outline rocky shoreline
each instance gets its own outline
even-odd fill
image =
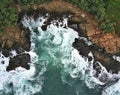
[[[5,57],[9,57],[10,58],[9,62],[9,66],[7,67],[6,71],[14,70],[17,67],[21,66],[27,69],[29,69],[29,67],[28,63],[30,63],[30,55],[25,53],[25,51],[30,51],[31,44],[30,39],[30,32],[28,30],[24,29],[24,30],[19,27],[19,26],[15,26],[17,27],[11,28],[6,27],[5,31],[6,30],[1,36],[0,34],[0,51]],[[15,55],[10,52],[15,51]]]
[[[32,8],[26,10],[22,10],[19,15],[18,26],[17,26],[13,28],[6,28],[6,32],[5,32],[1,35],[0,36],[0,49],[3,55],[7,57],[9,56],[10,58],[9,65],[7,68],[7,72],[8,71],[12,70],[19,66],[29,69],[30,58],[29,54],[23,53],[26,51],[30,51],[30,44],[31,46],[30,37],[30,33],[28,29],[23,28],[20,22],[25,13],[27,13],[28,16],[30,16],[34,15],[34,18],[38,17],[39,12],[40,13],[44,15],[47,13],[50,13],[51,15],[50,19],[45,23],[47,24],[41,27],[43,28],[41,29],[46,30],[47,25],[51,24],[49,22],[54,18],[56,18],[64,15],[65,14],[69,14],[73,16],[69,19],[68,20],[68,26],[74,29],[78,32],[80,37],[86,37],[88,41],[92,42],[94,44],[89,46],[83,39],[76,39],[74,43],[73,42],[73,47],[77,49],[83,57],[88,57],[88,54],[91,50],[93,54],[95,59],[95,63],[98,61],[101,62],[102,65],[106,67],[108,71],[112,71],[114,73],[118,73],[119,70],[120,72],[120,62],[114,60],[112,55],[120,53],[120,41],[119,43],[120,38],[118,35],[114,34],[107,34],[109,33],[103,34],[103,31],[100,29],[98,24],[91,15],[71,4],[61,0],[59,1],[52,1],[51,3],[47,3],[40,5],[35,5],[31,7]],[[10,57],[10,53],[11,50],[15,50],[17,53],[17,55],[13,57]],[[97,66],[94,63],[94,68],[95,70]],[[91,59],[92,58],[89,58],[89,62]],[[99,72],[99,69],[96,70]]]

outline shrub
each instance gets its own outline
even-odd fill
[[[120,3],[120,0],[68,0],[71,2],[75,4],[82,9],[83,9],[92,14],[99,23],[101,28],[106,32],[112,32],[116,30],[120,32],[119,27],[118,29],[118,24],[115,23],[119,20],[120,22],[120,14],[119,9],[120,11],[120,5],[119,7]]]

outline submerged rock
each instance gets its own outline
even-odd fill
[[[47,25],[44,25],[41,27],[43,31],[46,31],[47,29]]]

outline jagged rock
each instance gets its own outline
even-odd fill
[[[41,30],[46,31],[47,29],[47,25],[44,25],[40,27],[43,29]]]
[[[1,41],[0,46],[1,50],[2,48],[5,49],[7,48],[8,50],[8,48],[11,49],[15,47],[17,48],[21,47],[27,51],[31,50],[30,49],[30,43],[31,45],[30,38],[30,32],[29,31],[24,29],[24,31],[21,30],[19,26],[17,26],[13,28],[7,28],[6,26],[5,31],[1,36],[0,34],[0,43]],[[17,42],[17,47],[16,45]]]
[[[28,63],[30,63],[30,55],[28,54],[22,54],[18,55],[12,58],[10,58],[9,65],[6,70],[7,71],[14,70],[15,68],[20,66],[26,68],[27,69],[31,68],[30,67]]]
[[[79,54],[85,57],[88,57],[88,53],[90,52],[90,48],[88,46],[84,41],[85,40],[82,40],[75,38],[75,41],[73,43],[73,47],[77,49],[79,52]]]
[[[110,32],[108,36],[108,33],[102,33],[105,31],[103,31],[99,28],[99,24],[97,22],[94,18],[93,16],[79,8],[69,3],[64,1],[59,1],[59,0],[57,1],[53,1],[50,3],[45,4],[37,6],[39,7],[43,7],[47,12],[56,12],[60,14],[61,12],[61,14],[66,13],[71,13],[72,15],[72,20],[75,24],[76,21],[77,25],[79,22],[79,29],[81,29],[86,32],[85,35],[86,33],[89,39],[90,40],[94,43],[98,45],[103,48],[105,48],[106,52],[109,53],[113,54],[118,53],[120,52],[120,37],[115,34],[110,34]],[[103,38],[106,38],[111,36],[115,37],[114,38],[114,39],[109,38],[108,40],[104,40]],[[111,46],[112,44],[112,48]]]
[[[111,67],[115,66],[113,69],[115,72],[119,70],[119,66],[118,63],[120,62],[112,61],[114,60],[110,58],[112,57],[105,54],[110,53],[112,53],[111,54],[120,52],[120,38],[118,35],[114,34],[107,34],[109,33],[103,34],[103,32],[99,27],[99,25],[93,17],[93,16],[77,7],[78,6],[75,6],[70,3],[60,0],[55,0],[50,3],[46,3],[41,5],[36,5],[35,8],[31,8],[34,10],[30,10],[28,9],[27,15],[32,15],[35,13],[34,11],[36,10],[36,15],[33,17],[37,17],[41,10],[42,10],[42,13],[45,14],[48,12],[55,15],[51,17],[48,21],[48,22],[54,18],[54,19],[58,16],[69,13],[69,14],[73,14],[72,15],[71,23],[77,24],[77,28],[78,30],[79,36],[85,36],[85,34],[88,38],[90,40],[95,44],[101,47],[102,48],[104,48],[107,53],[104,54],[103,52],[96,52],[99,51],[99,50],[95,48],[88,47],[82,40],[76,39],[74,43],[73,42],[73,47],[74,47],[80,51],[80,54],[86,57],[91,50],[92,50],[93,54],[94,54],[95,60],[99,60],[103,65],[111,69],[113,68]],[[8,27],[4,30],[7,31],[2,34],[4,35],[0,35],[0,48],[5,49],[6,47],[13,48],[19,52],[17,53],[21,53],[21,50],[18,50],[21,48],[28,51],[30,50],[30,32],[22,27],[17,26],[13,28],[8,28]],[[18,62],[16,61],[20,59],[17,55],[17,57],[12,58],[10,62],[12,63]],[[19,64],[21,61],[14,65],[12,69],[15,69],[15,67],[20,66],[24,66]],[[12,68],[11,67],[12,65],[10,63],[10,67],[8,67],[8,70]],[[41,29],[46,30],[46,26]],[[28,68],[26,64],[24,68]],[[21,14],[24,14],[24,12],[21,11]],[[82,33],[81,30],[85,32],[86,33]],[[5,55],[6,53],[8,57],[8,55],[6,52]],[[19,9],[22,10],[22,8]],[[49,23],[46,24],[49,25]],[[75,28],[76,30],[76,25]]]
[[[93,53],[95,60],[95,61],[99,61],[103,66],[108,67],[110,64],[110,57],[108,56],[106,56],[108,55],[103,53],[105,52],[98,51],[94,51],[93,49]]]
[[[30,37],[30,32],[26,29],[24,29],[20,30],[22,29],[18,26],[11,28],[6,27],[5,30],[5,32],[1,35],[0,36],[0,50],[1,50],[3,55],[6,57],[10,57],[9,65],[6,70],[8,71],[13,70],[17,67],[21,66],[22,67],[27,68],[25,69],[29,69],[29,67],[28,63],[30,62],[30,58],[29,54],[22,54],[23,52],[31,50],[30,49],[30,44],[31,46]],[[15,50],[16,51],[18,55],[13,58],[11,58],[10,52],[11,50]]]

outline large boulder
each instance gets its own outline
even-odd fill
[[[28,54],[21,54],[19,55],[18,55],[12,58],[10,58],[9,65],[7,67],[6,71],[15,70],[15,68],[20,66],[28,70],[30,69],[30,67],[28,63],[30,63],[30,55]]]

